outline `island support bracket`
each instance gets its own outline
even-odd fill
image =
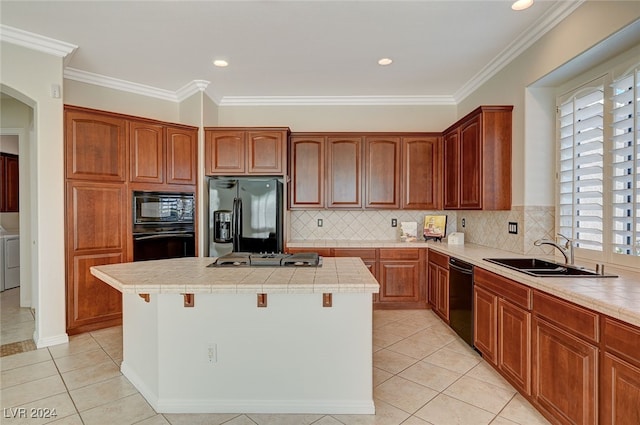
[[[194,307],[195,303],[195,299],[194,294],[190,293],[185,293],[183,294],[182,294],[184,298],[184,307]]]
[[[267,294],[265,293],[258,293],[257,296],[257,307],[267,307]]]
[[[150,301],[150,294],[146,293],[139,293],[141,294],[137,294],[147,303],[151,302]]]
[[[323,307],[332,307],[332,293],[323,293],[323,304],[322,302]]]

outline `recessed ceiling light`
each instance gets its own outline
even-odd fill
[[[390,65],[393,61],[392,59],[388,58],[382,58],[378,60],[378,64],[383,66]]]
[[[533,0],[518,0],[513,3],[511,7],[512,9],[517,11],[524,10],[528,8],[533,5]]]
[[[214,66],[219,67],[225,67],[229,65],[227,61],[225,60],[219,59],[213,61]]]

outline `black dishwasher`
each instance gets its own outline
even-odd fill
[[[473,265],[460,260],[456,258],[451,257],[449,261],[449,315],[451,328],[469,345],[473,347],[473,317],[472,313],[473,301]]]

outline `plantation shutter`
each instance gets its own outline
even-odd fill
[[[612,209],[613,223],[612,248],[614,253],[639,256],[640,252],[640,224],[637,220],[640,216],[639,206],[640,192],[640,70],[636,68],[633,72],[615,81],[611,86],[613,91],[612,104],[612,186],[613,204]]]
[[[580,248],[601,251],[603,247],[603,133],[604,84],[599,80],[591,86],[581,88],[560,104],[558,110],[560,123],[559,130],[560,155],[559,162],[559,232],[575,239],[575,246]]]

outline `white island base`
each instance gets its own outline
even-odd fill
[[[131,381],[158,413],[275,413],[375,414],[372,392],[372,319],[371,293],[343,293],[333,295],[333,307],[322,307],[322,294],[269,294],[267,308],[256,308],[256,294],[194,294],[195,307],[183,308],[183,296],[179,294],[152,294],[148,303],[136,294],[123,294],[123,354],[122,373]]]

